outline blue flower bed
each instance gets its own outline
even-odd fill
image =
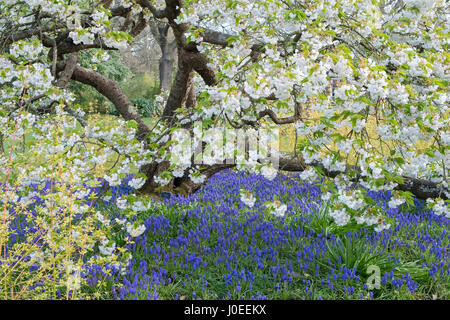
[[[329,231],[325,228],[332,220],[320,210],[324,207],[319,186],[302,182],[297,175],[278,175],[272,182],[259,175],[244,172],[224,171],[215,175],[196,193],[190,196],[174,195],[168,199],[161,199],[156,207],[140,214],[145,223],[146,231],[127,248],[132,252],[132,260],[124,273],[112,266],[108,275],[98,266],[87,266],[83,275],[89,284],[81,288],[86,292],[93,291],[98,281],[106,281],[108,289],[99,299],[398,299],[413,298],[417,299],[448,298],[450,273],[450,219],[435,214],[424,207],[421,201],[415,200],[415,208],[390,209],[387,204],[391,196],[388,192],[368,192],[384,209],[385,214],[392,222],[391,228],[378,233],[365,228],[339,233]],[[275,197],[288,206],[285,218],[275,218],[268,215],[263,203]],[[243,189],[252,190],[257,200],[251,209],[240,201],[239,191]],[[371,288],[371,265],[380,269],[380,288]],[[113,200],[100,206],[113,218],[118,214]],[[127,194],[130,190],[125,184],[112,190],[114,195]],[[24,226],[17,225],[22,231]]]

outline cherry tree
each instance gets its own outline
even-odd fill
[[[365,207],[361,188],[376,190],[395,190],[390,206],[395,207],[414,196],[428,200],[437,212],[447,212],[449,152],[448,108],[449,64],[449,6],[445,0],[362,1],[270,0],[253,1],[237,0],[207,0],[67,1],[59,0],[7,1],[1,3],[0,25],[2,53],[0,57],[2,93],[1,98],[1,127],[5,135],[20,134],[33,122],[42,121],[34,127],[36,137],[44,138],[55,112],[68,118],[73,117],[84,127],[84,134],[67,135],[57,150],[71,150],[66,154],[79,160],[77,169],[86,173],[113,158],[118,160],[103,178],[113,186],[136,166],[140,171],[131,185],[142,192],[153,193],[163,189],[188,193],[194,192],[214,174],[226,168],[238,167],[261,172],[272,179],[274,170],[266,160],[248,157],[249,142],[235,163],[228,163],[224,153],[207,162],[180,161],[185,141],[176,131],[181,128],[196,134],[196,124],[201,123],[203,136],[197,144],[213,143],[214,138],[204,132],[209,128],[250,130],[290,124],[296,128],[296,149],[291,154],[279,153],[279,168],[288,171],[302,171],[302,178],[313,181],[323,177],[324,197],[346,207],[333,213],[345,222],[349,211]],[[95,71],[95,65],[108,57],[107,51],[125,48],[149,23],[170,26],[175,38],[177,58],[176,74],[168,95],[159,98],[164,108],[161,117],[152,128],[145,124],[117,83]],[[71,94],[65,89],[69,80],[92,86],[111,101],[126,122],[115,128],[104,128],[88,123],[80,110],[71,104]],[[90,50],[93,58],[93,68],[84,68],[77,64],[77,52]],[[22,172],[23,180],[35,181],[41,173],[26,169]],[[9,162],[3,154],[0,160],[2,166]],[[97,150],[86,148],[87,143],[97,145]],[[18,121],[22,130],[12,131]],[[104,152],[104,157],[98,155],[98,148]]]

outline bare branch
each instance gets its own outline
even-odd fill
[[[136,138],[141,141],[146,141],[146,138],[150,131],[147,125],[143,121],[140,115],[136,111],[134,107],[128,98],[123,92],[117,83],[109,79],[95,71],[86,69],[80,66],[76,66],[72,75],[72,80],[73,80],[92,86],[100,93],[110,100],[125,120],[132,120],[136,121],[138,125],[138,129],[136,133]]]

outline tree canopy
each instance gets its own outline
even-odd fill
[[[446,0],[359,1],[273,0],[248,1],[242,0],[88,1],[45,0],[23,1],[4,0],[0,5],[0,81],[2,93],[0,97],[0,129],[6,137],[19,136],[31,129],[36,142],[35,155],[61,154],[61,165],[67,167],[80,183],[92,183],[96,167],[115,158],[114,166],[102,177],[113,187],[136,167],[140,171],[131,185],[144,192],[154,192],[162,187],[189,193],[195,191],[214,173],[233,166],[261,172],[268,178],[273,178],[275,168],[263,158],[251,156],[249,141],[241,154],[234,148],[236,137],[225,138],[233,153],[215,152],[207,162],[183,161],[186,142],[178,129],[198,134],[198,123],[202,125],[202,137],[196,144],[224,145],[223,135],[210,134],[209,127],[220,131],[236,129],[251,135],[252,130],[290,124],[295,126],[295,150],[290,154],[278,153],[280,170],[303,171],[302,178],[314,181],[321,180],[325,197],[336,204],[335,220],[345,224],[352,212],[371,206],[361,190],[397,190],[389,205],[395,207],[415,197],[426,199],[438,212],[447,211],[448,188],[449,144],[449,6]],[[167,22],[174,34],[178,59],[176,75],[168,94],[159,97],[164,111],[153,127],[147,126],[115,81],[96,71],[92,66],[107,57],[107,51],[125,48],[151,21]],[[72,105],[73,96],[66,86],[70,80],[91,86],[111,101],[125,121],[120,126],[104,127],[87,123],[81,111]],[[30,184],[48,179],[50,172],[43,166],[21,167],[19,181]],[[1,168],[6,168],[17,160],[12,153],[0,155]],[[77,62],[86,50],[92,58],[91,65]],[[73,117],[83,126],[83,133],[73,132]],[[54,126],[62,126],[64,133],[56,138],[51,133]],[[226,162],[231,157],[237,161]]]

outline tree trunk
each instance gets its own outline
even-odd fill
[[[205,176],[205,178],[203,182],[196,183],[191,180],[187,171],[185,173],[183,177],[179,178],[172,178],[166,186],[160,186],[154,182],[153,177],[157,176],[160,173],[168,168],[170,164],[166,161],[158,164],[152,164],[141,167],[141,172],[145,172],[150,177],[139,191],[140,193],[158,196],[162,190],[175,194],[189,195],[197,191],[205,184],[206,184],[211,176],[223,170],[231,168],[235,166],[234,164],[219,164],[207,166],[204,166],[201,174]]]
[[[159,93],[170,90],[172,83],[172,79],[173,69],[177,52],[176,43],[174,39],[169,40],[169,35],[170,27],[168,23],[150,21],[150,29],[160,48],[161,52],[161,57],[159,61],[159,78],[160,82],[159,87]]]
[[[175,50],[170,51],[170,46],[166,43],[165,45],[161,45],[161,49],[162,55],[159,61],[159,77],[160,81],[159,86],[159,93],[164,91],[166,92],[170,90],[172,83],[172,77],[175,59]]]

